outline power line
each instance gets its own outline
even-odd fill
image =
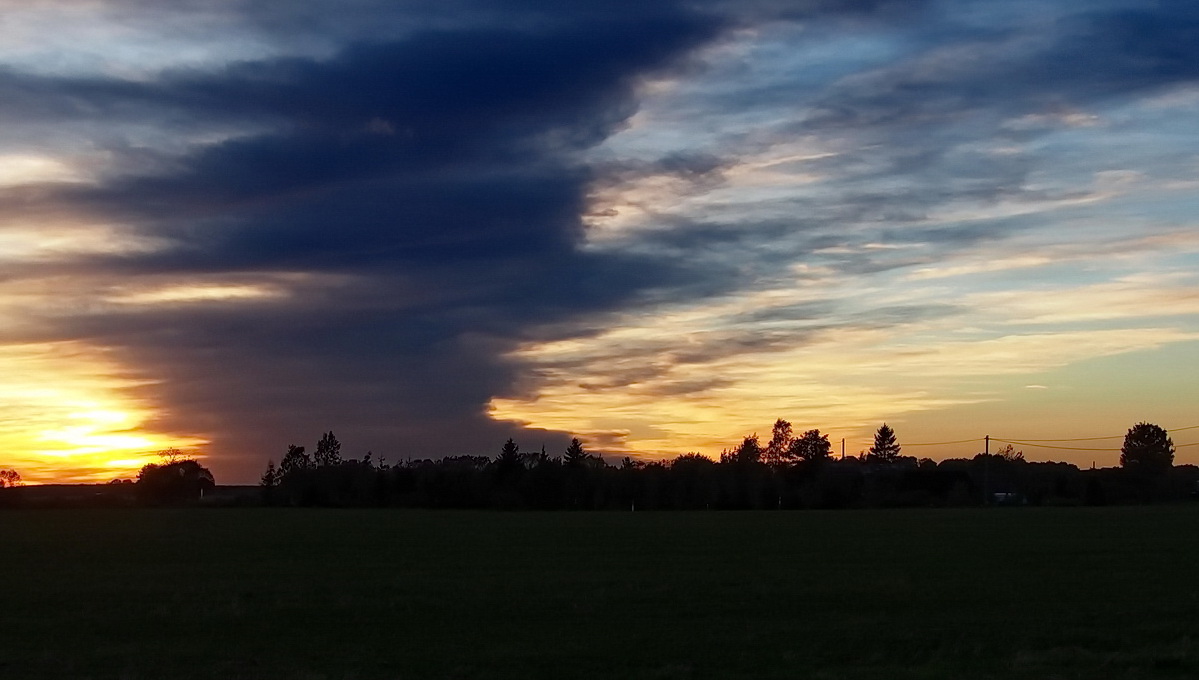
[[[1011,440],[994,437],[989,438],[992,440],[1016,445],[1055,449],[1089,451],[1118,451],[1122,449],[1054,446],[1042,443],[1060,443],[1098,441],[1124,438],[1127,434],[1120,434],[1108,436],[1095,437],[1048,439],[1022,438],[1018,440]],[[941,442],[904,443],[903,445],[908,447],[919,446],[934,446],[980,442],[986,438],[975,438],[975,439]],[[1167,433],[1199,429],[1199,424],[1185,427],[1166,429]],[[1177,448],[1199,445],[1199,443],[1176,445]]]
[[[1032,442],[1066,442],[1089,441],[1095,441],[1113,439],[1117,439],[1125,437],[1127,435],[1111,435],[1111,436],[1080,438],[1054,439],[1027,439],[1023,441]]]
[[[1054,439],[1020,438],[1020,442],[1067,442],[1090,441],[1097,441],[1111,439],[1119,439],[1124,438],[1127,434],[1118,434],[1109,436],[1097,437],[1076,438]],[[1195,429],[1199,429],[1199,425],[1170,429],[1168,428],[1163,428],[1168,433]]]
[[[992,437],[991,440],[1008,444],[1041,448],[1065,450],[1090,451],[1115,452],[1121,451],[1121,449],[1105,448],[1074,447],[1043,444],[1029,442],[1009,440]],[[1054,440],[1045,440],[1049,442]]]
[[[1024,446],[1029,446],[1039,448],[1050,448],[1068,450],[1111,451],[1122,451],[1122,449],[1096,448],[1052,446],[1038,442],[1073,442],[1098,441],[1123,438],[1127,435],[1110,435],[1112,436],[1062,439],[1031,439],[1016,441],[1012,441],[994,438],[998,441]],[[1199,425],[1180,428],[1166,429],[1166,433],[1199,429]],[[1175,448],[1192,446],[1196,444],[1187,444],[1185,445],[1176,445]]]

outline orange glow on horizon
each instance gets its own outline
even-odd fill
[[[106,482],[116,478],[132,478],[144,464],[157,461],[157,452],[172,446],[194,455],[201,455],[205,440],[195,437],[176,437],[142,428],[153,413],[128,393],[138,383],[121,378],[102,354],[71,342],[40,345],[13,345],[0,347],[0,358],[9,369],[0,385],[0,467],[16,469],[25,484]]]
[[[1146,414],[1168,428],[1195,425],[1185,407],[1195,388],[1167,386],[1166,378],[1199,349],[1199,334],[1165,327],[1070,330],[1000,326],[993,338],[958,328],[959,320],[918,320],[882,331],[871,327],[826,329],[771,321],[739,328],[728,316],[804,299],[802,291],[760,293],[752,300],[653,311],[615,319],[609,330],[587,337],[524,345],[511,355],[535,375],[527,392],[490,401],[490,417],[530,427],[574,433],[591,447],[612,455],[659,459],[696,451],[712,458],[754,432],[765,442],[775,418],[789,419],[797,433],[814,427],[829,435],[839,456],[843,437],[847,456],[869,448],[876,428],[885,421],[900,430],[900,444],[930,443],[905,449],[904,454],[935,459],[970,457],[984,450],[983,435],[1015,439],[1120,435]],[[1019,446],[1029,460],[1053,460],[1104,467],[1117,464],[1119,453]],[[1098,307],[1106,318],[1131,314],[1126,291],[1132,282],[1073,290],[1080,297],[1118,298]],[[1131,402],[1129,389],[1093,384],[1093,376],[1122,377],[1132,364],[1141,368],[1126,377],[1131,383],[1161,385]],[[1153,305],[1142,300],[1141,311],[1175,312],[1181,296],[1155,295]],[[1179,448],[1176,463],[1195,463],[1199,449]],[[1108,363],[1094,375],[1082,367],[1087,361]],[[1194,439],[1190,431],[1174,443],[1188,447]],[[1166,348],[1174,348],[1180,360],[1171,360]],[[748,342],[749,352],[736,349],[740,341]],[[753,342],[776,339],[763,348]],[[1118,449],[1119,440],[1103,447]]]

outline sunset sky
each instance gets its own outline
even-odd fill
[[[857,454],[884,420],[895,428],[906,454],[939,458],[980,452],[982,442],[921,446],[990,436],[1015,441],[1111,437],[1022,447],[1028,459],[1116,465],[1122,433],[1142,419],[1172,430],[1180,463],[1198,461],[1199,379],[1199,3],[1083,0],[809,1],[286,0],[0,0],[0,468],[16,468],[27,482],[100,481],[129,476],[169,445],[201,457],[220,483],[250,483],[292,443],[312,447],[323,431],[336,431],[346,456],[425,457],[497,453],[505,438],[558,454],[573,434],[604,455],[655,458],[696,451],[712,456],[785,417],[800,431],[816,427]]]

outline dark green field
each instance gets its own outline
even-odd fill
[[[0,513],[0,677],[145,678],[1104,678],[1199,677],[1199,506],[1145,508],[729,513],[494,513],[330,510],[18,511]]]

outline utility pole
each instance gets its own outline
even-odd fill
[[[989,454],[989,435],[984,435],[985,445],[984,470],[984,506],[990,505],[989,478],[989,463],[990,459]]]
[[[841,459],[844,460],[845,456],[845,438],[841,438]]]

